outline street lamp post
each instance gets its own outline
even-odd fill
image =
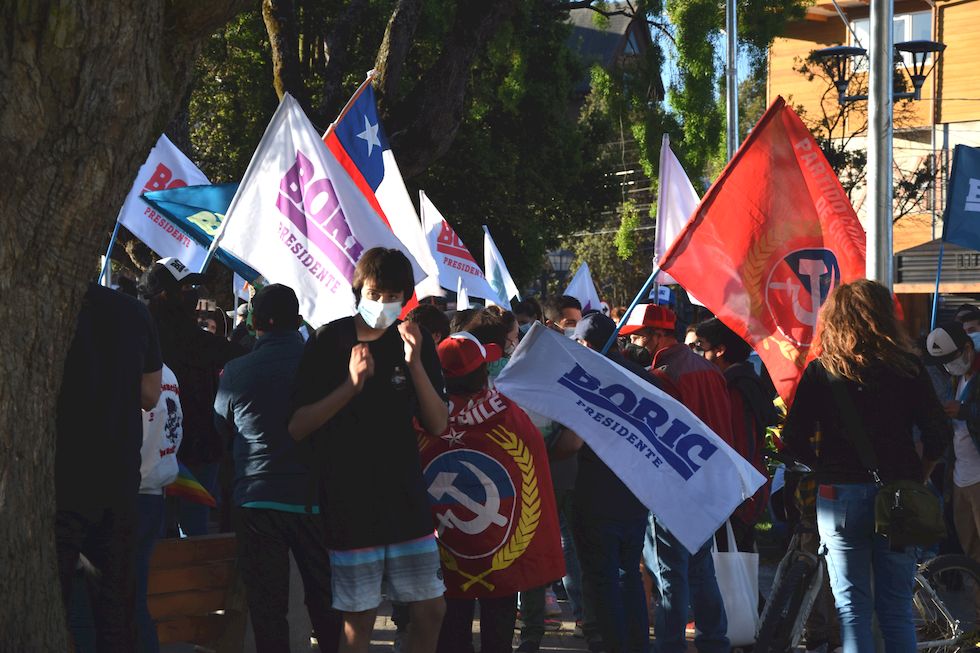
[[[946,45],[931,41],[911,41],[893,44],[893,0],[871,0],[871,48],[868,95],[848,95],[850,77],[848,69],[851,59],[867,54],[863,47],[837,46],[814,51],[810,57],[823,65],[838,91],[838,100],[841,105],[856,101],[868,100],[868,170],[867,181],[870,198],[867,234],[867,253],[866,274],[869,279],[877,280],[889,288],[893,287],[893,103],[895,99],[919,100],[924,81],[932,69],[926,70],[926,62],[930,54],[935,54],[932,63],[933,68]],[[912,84],[913,91],[894,91],[894,57],[897,53],[902,58],[903,66]],[[904,54],[908,54],[912,60],[912,70],[905,63]]]
[[[574,257],[574,253],[566,249],[552,250],[547,252],[548,261],[559,286],[564,282],[570,269],[572,261]],[[563,288],[558,288],[555,292],[563,291]]]

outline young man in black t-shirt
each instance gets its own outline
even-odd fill
[[[340,319],[321,327],[309,341],[295,381],[294,410],[288,428],[294,440],[309,439],[320,479],[320,509],[325,521],[332,572],[333,606],[344,613],[345,626],[340,651],[367,652],[383,585],[390,599],[410,604],[409,648],[415,653],[434,652],[445,607],[439,557],[420,467],[413,418],[428,432],[442,433],[449,421],[440,365],[431,336],[412,323],[398,322],[398,316],[415,288],[410,261],[398,250],[377,248],[365,252],[356,266],[352,286],[359,307],[356,316]]]

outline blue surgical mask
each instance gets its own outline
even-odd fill
[[[358,313],[369,327],[376,329],[385,329],[396,321],[402,310],[402,305],[400,301],[386,303],[362,297],[358,306]]]
[[[530,329],[532,325],[532,323],[528,323],[524,324],[520,324],[519,327],[519,331],[522,336],[527,334],[527,333]]]

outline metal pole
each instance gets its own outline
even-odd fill
[[[931,314],[930,331],[936,328],[936,324],[940,287],[941,272],[943,261],[945,240],[941,240],[937,269],[935,287]]]
[[[893,285],[893,234],[892,229],[893,207],[893,154],[892,149],[893,127],[893,116],[892,112],[894,75],[893,52],[893,0],[871,0],[870,25],[870,65],[868,115],[869,123],[868,148],[868,187],[871,199],[868,219],[866,276],[881,283],[890,289]]]
[[[726,81],[727,129],[727,158],[731,161],[739,145],[738,110],[737,47],[737,10],[735,0],[726,0],[726,32],[727,48]]]
[[[652,272],[640,291],[635,297],[620,320],[613,332],[603,347],[600,353],[606,354],[616,340],[621,329],[626,323],[635,307],[644,299],[648,297],[650,288],[655,284],[656,277],[660,270],[659,265],[654,265]]]
[[[103,285],[109,285],[106,281],[111,264],[111,254],[119,232],[120,224],[119,220],[117,218],[104,258],[105,260],[98,279],[98,284]]]

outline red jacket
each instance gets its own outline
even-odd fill
[[[733,445],[731,400],[726,381],[716,366],[693,352],[684,343],[678,343],[669,347],[662,349],[655,354],[651,370],[663,383],[663,389],[681,402],[729,445]]]

